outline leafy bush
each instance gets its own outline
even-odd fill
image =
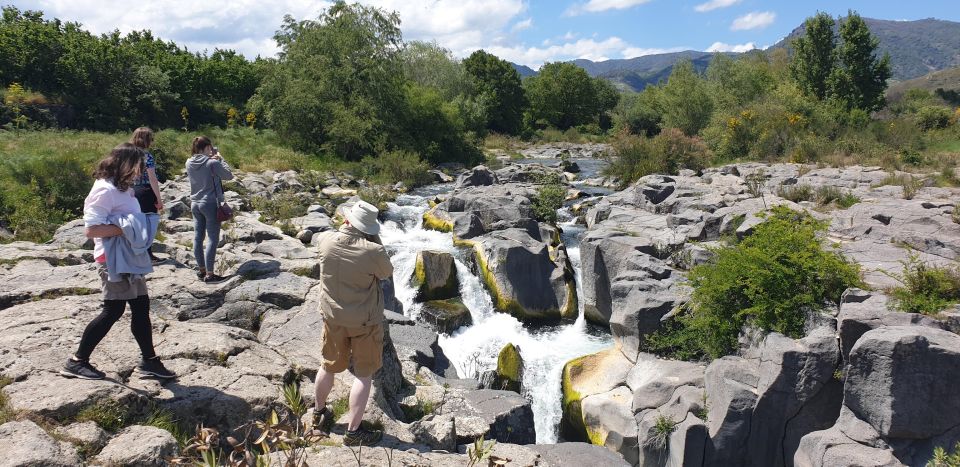
[[[643,345],[646,350],[685,359],[707,357],[716,358],[736,352],[739,332],[745,325],[754,326],[765,332],[775,331],[793,337],[801,337],[807,313],[820,311],[828,303],[837,303],[842,292],[849,287],[860,285],[859,267],[838,253],[825,248],[817,236],[828,228],[826,223],[815,219],[807,213],[799,213],[783,207],[775,207],[768,213],[767,220],[756,227],[755,232],[735,246],[718,248],[713,261],[693,268],[688,276],[694,292],[686,310],[647,339]]]
[[[915,256],[911,256],[903,265],[903,270],[901,274],[895,276],[903,285],[895,288],[890,292],[896,303],[897,309],[905,312],[935,315],[947,307],[960,301],[960,267],[938,267],[928,265],[922,262]]]
[[[682,169],[701,170],[707,166],[712,154],[700,138],[685,136],[679,129],[666,129],[653,138],[630,135],[623,135],[614,140],[613,145],[614,156],[610,164],[605,170],[606,174],[618,177],[624,184],[628,184],[644,176],[655,173],[676,175]]]
[[[944,128],[950,125],[952,114],[950,109],[940,106],[927,106],[918,110],[915,117],[917,126],[924,131],[935,129]]]
[[[293,218],[306,215],[309,204],[309,200],[293,192],[280,192],[271,197],[265,196],[255,196],[250,199],[253,209],[260,212],[260,221],[266,223],[272,223],[278,221],[286,221]]]
[[[797,203],[804,201],[810,201],[814,199],[814,190],[810,185],[804,184],[799,184],[795,185],[781,185],[777,188],[776,195],[787,200]]]
[[[536,219],[543,222],[555,223],[557,219],[557,210],[562,207],[566,194],[566,189],[561,184],[551,183],[540,186],[537,190],[537,194],[532,204],[533,213]]]
[[[422,160],[416,153],[401,151],[390,151],[382,154],[378,157],[366,157],[358,164],[352,165],[354,175],[365,179],[373,183],[391,185],[402,181],[409,189],[429,183],[433,180],[429,173],[430,165]]]
[[[947,453],[943,447],[937,446],[934,450],[933,458],[927,462],[926,467],[960,467],[960,442],[958,442],[951,453]]]

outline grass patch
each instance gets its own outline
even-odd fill
[[[776,192],[776,195],[791,202],[797,203],[807,201],[812,201],[814,198],[814,190],[810,185],[802,184],[798,184],[796,185],[783,185],[779,186]]]
[[[135,419],[135,414],[130,406],[126,404],[111,400],[103,400],[84,408],[74,417],[73,421],[80,422],[92,421],[105,430],[111,432],[116,432],[125,427],[130,425]]]
[[[658,451],[666,448],[669,440],[669,436],[675,431],[678,422],[665,415],[659,414],[654,425],[650,430],[649,436],[646,442],[646,446]]]
[[[191,436],[188,430],[184,429],[184,426],[174,417],[173,413],[168,410],[160,408],[156,408],[139,424],[147,426],[151,426],[165,430],[172,434],[182,449],[187,443]]]
[[[339,420],[342,416],[348,412],[349,408],[349,397],[342,397],[333,401],[331,405],[331,409],[333,416],[333,421]]]
[[[775,331],[791,337],[801,337],[807,314],[821,310],[826,303],[837,303],[844,289],[862,284],[858,265],[848,261],[839,253],[825,248],[817,236],[827,229],[827,223],[815,219],[807,213],[796,212],[784,207],[775,207],[767,215],[767,220],[756,227],[754,233],[736,245],[713,249],[716,255],[713,261],[693,268],[688,276],[693,290],[691,301],[681,313],[666,322],[660,330],[648,336],[641,346],[644,350],[673,358],[691,360],[705,357],[716,358],[734,353],[737,349],[739,332],[746,325],[752,325],[766,332]]]
[[[13,380],[9,378],[0,376],[0,425],[6,423],[15,419],[16,414],[9,406],[9,399],[3,391],[3,388],[13,383]]]
[[[292,218],[299,217],[306,215],[310,204],[310,200],[293,192],[282,192],[269,196],[253,196],[250,200],[253,209],[260,213],[260,222],[267,223],[273,223],[279,221],[287,221]],[[294,229],[291,223],[290,230]],[[293,231],[293,236],[297,233]]]
[[[943,267],[931,266],[920,261],[914,254],[909,259],[903,263],[903,273],[892,275],[904,285],[892,289],[890,293],[893,298],[897,309],[904,312],[919,313],[935,316],[944,309],[960,301],[960,267]]]
[[[405,419],[407,423],[419,420],[426,416],[434,413],[436,409],[435,404],[431,401],[422,399],[418,397],[415,405],[411,406],[401,406],[401,408],[404,413]]]
[[[916,178],[909,174],[890,174],[881,181],[877,186],[900,186],[903,190],[902,195],[903,199],[910,200],[912,199],[923,185],[923,180]]]

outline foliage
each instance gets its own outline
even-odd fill
[[[531,205],[534,216],[538,221],[552,223],[556,223],[557,219],[557,210],[562,207],[566,194],[566,190],[564,186],[558,183],[548,183],[538,187],[536,196]]]
[[[475,439],[474,443],[467,448],[467,453],[469,461],[468,467],[473,467],[483,460],[489,457],[496,444],[495,440],[488,443],[484,440],[483,435]]]
[[[872,35],[864,20],[855,12],[851,10],[846,18],[839,23],[840,46],[836,49],[837,63],[830,77],[830,82],[833,97],[845,103],[847,109],[859,109],[867,111],[877,110],[884,105],[884,93],[887,87],[887,81],[891,76],[889,55],[885,55],[879,59],[874,55],[879,45],[879,39]]]
[[[16,82],[45,95],[58,96],[57,103],[45,103],[38,106],[58,112],[68,127],[101,130],[130,129],[144,124],[155,127],[174,127],[181,122],[181,108],[190,108],[195,123],[221,123],[228,106],[242,108],[256,87],[268,62],[264,60],[249,61],[232,51],[215,49],[212,54],[199,54],[157,38],[148,31],[134,31],[122,36],[118,31],[98,36],[88,33],[77,23],[45,18],[41,12],[6,6],[0,18],[0,83]]]
[[[266,223],[271,223],[279,221],[285,221],[297,217],[306,215],[311,199],[302,197],[298,192],[285,191],[271,195],[259,195],[251,197],[250,200],[253,209],[260,212],[260,221]]]
[[[131,424],[135,417],[133,410],[128,404],[108,399],[100,401],[85,407],[79,411],[74,419],[77,422],[93,421],[101,428],[110,432],[116,432],[125,427]]]
[[[14,419],[15,415],[14,411],[9,406],[9,401],[7,395],[1,390],[13,382],[10,378],[0,376],[0,426]]]
[[[624,186],[644,176],[655,173],[670,174],[676,175],[680,169],[689,169],[697,171],[707,167],[712,154],[700,138],[685,136],[679,129],[666,129],[652,138],[629,135],[622,135],[612,142],[614,154],[610,164],[605,170],[605,174],[618,177]]]
[[[657,417],[646,442],[646,446],[656,450],[661,450],[666,449],[670,435],[676,430],[676,426],[680,423],[667,416],[660,413]]]
[[[599,124],[606,118],[606,114],[617,104],[618,94],[604,78],[593,78],[582,68],[569,62],[544,63],[537,75],[524,80],[524,87],[530,106],[526,119],[536,126],[548,125],[563,130],[573,127],[593,123]]]
[[[921,108],[916,112],[915,117],[917,126],[924,131],[928,130],[945,128],[951,125],[951,120],[953,115],[950,109],[942,106],[929,105]]]
[[[429,173],[430,165],[419,158],[418,154],[402,151],[392,151],[375,158],[371,157],[366,158],[358,164],[351,167],[354,175],[373,183],[379,184],[392,185],[399,181],[404,183],[405,187],[412,188],[430,183],[432,179]]]
[[[495,132],[513,135],[519,134],[521,128],[523,113],[527,105],[526,99],[519,75],[510,63],[482,50],[477,50],[462,62],[468,73],[472,77],[479,102],[483,103],[487,120],[487,129]]]
[[[891,290],[897,309],[905,312],[935,315],[947,307],[960,301],[960,268],[953,266],[932,266],[924,263],[915,255],[911,255],[908,260],[903,262],[903,273],[893,276],[903,284]]]
[[[829,88],[829,81],[836,63],[836,38],[834,28],[834,19],[827,13],[821,12],[806,20],[804,26],[805,34],[793,41],[794,57],[791,63],[791,72],[798,85],[806,94],[814,96],[822,100],[828,96]]]
[[[935,447],[932,459],[927,462],[926,467],[960,467],[960,442],[958,442],[952,452],[948,453],[943,447],[939,446]]]
[[[189,440],[189,436],[186,430],[184,430],[182,424],[175,418],[173,413],[166,409],[156,408],[143,420],[141,424],[147,426],[151,426],[162,429],[172,434],[182,448],[187,445]]]
[[[662,116],[659,109],[658,96],[659,88],[655,86],[649,86],[639,93],[623,93],[612,113],[614,128],[619,133],[627,133],[645,136],[652,136],[659,132]]]
[[[699,77],[689,61],[681,61],[675,65],[667,82],[660,91],[659,105],[662,113],[662,128],[677,128],[690,137],[697,134],[709,123],[714,108],[714,104],[704,80]]]
[[[826,303],[838,303],[841,293],[847,288],[861,284],[858,266],[846,260],[840,253],[825,249],[817,236],[826,230],[826,224],[805,213],[794,212],[784,207],[775,207],[769,213],[766,221],[756,227],[754,233],[734,246],[719,248],[713,261],[693,268],[688,276],[694,291],[688,309],[671,320],[644,343],[646,350],[690,360],[704,356],[715,358],[733,353],[737,348],[737,337],[744,326],[756,327],[765,332],[775,331],[795,338],[802,335],[806,314],[820,311]]]

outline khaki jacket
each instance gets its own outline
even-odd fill
[[[320,269],[321,293],[319,304],[320,311],[331,324],[347,327],[364,327],[378,324],[383,321],[384,297],[380,284],[380,280],[392,278],[393,267],[384,247],[349,225],[344,225],[339,230],[320,233],[321,238],[317,245]]]

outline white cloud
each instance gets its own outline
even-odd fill
[[[511,29],[512,32],[517,32],[528,29],[533,26],[533,22],[532,18],[528,18],[524,20],[515,23]]]
[[[513,46],[493,46],[485,50],[507,60],[537,69],[545,62],[563,61],[580,58],[598,61],[624,57],[626,50],[642,50],[634,48],[621,38],[613,36],[603,40],[587,39],[580,39],[576,41],[540,47],[529,47],[521,45]]]
[[[733,22],[731,26],[732,31],[743,30],[762,29],[772,24],[776,18],[776,13],[767,11],[769,12],[752,12],[737,18]]]
[[[586,3],[573,5],[564,12],[564,16],[575,16],[586,13],[594,13],[612,10],[626,9],[649,2],[651,0],[590,0]]]
[[[732,6],[741,2],[743,0],[710,0],[702,4],[697,5],[694,9],[698,12],[706,12],[711,11],[717,9],[726,8]]]
[[[757,48],[754,42],[750,42],[743,44],[728,44],[721,42],[714,42],[710,47],[705,50],[708,52],[746,52]]]

